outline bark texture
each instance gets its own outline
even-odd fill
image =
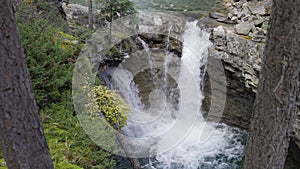
[[[300,0],[274,0],[273,5],[265,52],[258,88],[257,99],[256,97],[254,115],[252,120],[250,134],[247,142],[245,158],[243,166],[244,169],[283,169],[288,149],[292,126],[297,111],[296,104],[296,98],[299,91],[300,57]]]
[[[131,156],[130,152],[132,152],[132,151],[129,145],[128,146],[128,142],[120,136],[117,135],[117,139],[122,147],[122,150],[123,148],[125,155],[126,153],[127,158],[129,161],[131,165],[132,169],[141,169],[141,166],[137,158],[133,158],[129,157]]]
[[[47,144],[44,136],[40,118],[39,119],[38,109],[35,102],[32,87],[24,53],[22,48],[18,30],[13,11],[13,6],[10,0],[3,0],[0,4],[0,142],[2,151],[7,164],[8,168],[13,169],[51,169],[53,166]]]
[[[44,0],[49,3],[51,3],[55,8],[56,6],[59,15],[65,20],[67,20],[66,16],[66,12],[65,14],[63,7],[62,6],[62,0]]]
[[[88,0],[88,25],[90,30],[93,30],[93,1],[92,0]]]
[[[22,3],[22,0],[11,0],[13,6],[14,12],[18,12]]]

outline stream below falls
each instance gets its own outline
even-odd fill
[[[146,42],[141,39],[137,39],[143,44],[144,61],[148,66],[136,73],[132,73],[123,69],[120,71],[113,67],[106,69],[105,73],[101,73],[101,79],[105,81],[106,85],[115,90],[122,96],[131,107],[132,111],[128,119],[127,125],[122,129],[122,133],[130,137],[147,139],[155,137],[156,143],[148,147],[152,147],[149,151],[156,152],[152,157],[144,157],[139,160],[143,169],[236,169],[241,168],[246,134],[244,131],[219,123],[205,121],[201,107],[203,98],[203,82],[207,57],[208,48],[211,44],[208,33],[199,29],[196,25],[197,22],[188,22],[183,36],[183,50],[181,58],[174,56],[171,52],[166,52],[162,55],[158,55],[156,51],[149,48]],[[117,158],[117,169],[130,168],[130,165],[126,158]],[[135,56],[128,56],[127,60]]]

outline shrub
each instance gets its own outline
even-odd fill
[[[23,13],[19,13],[19,27],[22,43],[26,56],[28,66],[37,103],[40,109],[44,130],[54,165],[57,169],[66,168],[113,168],[116,162],[111,158],[112,154],[103,150],[94,143],[87,135],[75,115],[72,99],[72,76],[75,61],[82,45],[76,43],[77,38],[64,32],[62,27],[53,24],[49,24],[49,21],[40,17],[34,12],[36,15],[26,17],[21,22],[20,17]],[[121,121],[118,124],[113,118],[107,117],[110,120],[121,126],[125,124],[126,116],[120,116]],[[106,111],[107,115],[116,113]],[[118,96],[115,94],[111,93],[113,98]],[[0,154],[0,161],[4,159]],[[105,92],[110,92],[107,88]]]
[[[101,7],[101,15],[106,18],[107,21],[111,22],[111,21],[120,17],[121,17],[136,13],[136,11],[134,7],[134,3],[132,1],[126,0],[97,0]]]
[[[95,86],[92,91],[93,100],[92,101],[97,105],[98,109],[99,110],[95,112],[91,115],[94,116],[103,116],[106,120],[114,129],[119,130],[126,125],[127,117],[130,111],[130,108],[124,100],[116,93],[108,89],[107,87],[103,86]]]

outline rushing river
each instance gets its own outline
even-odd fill
[[[130,1],[134,2],[135,6],[138,10],[145,11],[153,11],[168,12],[172,12],[179,13],[187,15],[199,17],[199,16],[204,15],[210,12],[222,9],[223,8],[222,4],[222,0],[132,0]],[[81,4],[82,5],[86,5],[86,0],[70,0],[71,3]],[[96,9],[99,5],[95,5]]]
[[[198,14],[206,14],[209,12],[211,12],[222,8],[222,1],[220,0],[132,0],[136,5],[136,7],[140,10],[152,11],[171,12],[176,12],[185,14],[189,15]]]
[[[240,169],[242,163],[246,133],[238,129],[222,124],[205,121],[201,107],[202,103],[203,95],[204,71],[207,64],[207,57],[208,47],[212,44],[209,40],[209,34],[198,27],[196,22],[187,22],[183,37],[182,58],[175,57],[170,53],[166,52],[160,61],[162,66],[159,71],[154,67],[157,62],[146,42],[138,38],[144,49],[144,61],[148,66],[147,71],[149,75],[141,77],[147,80],[152,84],[152,89],[142,85],[149,85],[145,82],[141,83],[130,71],[118,71],[114,68],[107,68],[100,78],[111,88],[117,90],[130,106],[132,111],[128,119],[127,125],[122,129],[122,133],[130,137],[146,139],[151,138],[155,138],[155,143],[151,146],[151,151],[156,152],[154,156],[146,157],[139,159],[142,168],[147,169]],[[198,17],[209,12],[222,8],[219,0],[133,0],[138,9],[144,11],[156,11],[172,13],[180,13],[189,16],[194,16]],[[130,164],[126,158],[116,156],[117,165],[116,169],[126,169],[130,168]],[[149,90],[146,101],[141,94],[145,90]],[[169,138],[164,136],[171,131],[173,131]],[[174,74],[172,78],[168,77],[171,72]],[[172,144],[172,147],[168,147],[168,144]],[[177,70],[172,70],[175,66]],[[80,0],[75,1],[79,3]]]
[[[130,106],[133,111],[129,116],[128,123],[123,129],[123,133],[130,137],[139,138],[156,138],[157,143],[153,144],[151,151],[155,152],[160,151],[160,145],[165,143],[170,144],[174,144],[171,148],[166,149],[149,158],[145,157],[140,160],[143,169],[165,169],[236,169],[241,168],[241,162],[243,157],[245,133],[239,129],[230,127],[224,124],[220,124],[206,121],[202,118],[201,102],[204,97],[201,84],[203,84],[204,74],[201,70],[207,64],[207,55],[208,47],[212,44],[209,40],[209,34],[196,26],[197,22],[191,22],[186,24],[186,29],[183,35],[183,39],[184,43],[182,57],[178,58],[174,57],[171,53],[166,53],[161,62],[160,72],[155,69],[157,61],[148,45],[141,38],[136,39],[141,42],[145,52],[144,61],[150,66],[147,69],[149,74],[148,79],[145,74],[142,80],[155,84],[151,88],[140,86],[148,83],[140,83],[141,79],[134,81],[134,74],[128,71],[115,70],[109,67],[102,77],[111,88],[117,90]],[[143,102],[140,93],[144,90],[148,90],[148,103]],[[119,161],[117,169],[130,168],[124,161]],[[167,75],[176,72],[173,76],[174,80],[172,83]],[[173,129],[170,139],[164,137]],[[172,91],[176,93],[176,87],[170,85],[175,82],[179,93],[175,94]],[[169,97],[176,97],[177,102],[171,101]],[[178,140],[175,145],[173,138]],[[171,88],[175,90],[168,90]],[[129,58],[134,56],[128,56]],[[190,127],[187,131],[187,127]]]

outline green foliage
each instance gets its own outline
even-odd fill
[[[20,31],[22,43],[26,56],[27,62],[31,77],[33,88],[42,119],[45,134],[55,168],[60,169],[73,169],[88,168],[107,169],[115,167],[115,161],[111,158],[112,154],[102,149],[91,140],[81,126],[81,124],[76,117],[71,97],[72,95],[71,88],[72,75],[75,61],[82,45],[76,43],[78,38],[64,32],[62,28],[53,24],[49,24],[49,21],[36,16],[26,17],[26,20],[20,21],[21,12],[18,17]],[[96,86],[92,91],[94,102],[93,104],[99,106],[97,111],[102,113],[107,121],[117,130],[121,129],[126,123],[127,116],[129,109],[124,100],[114,92],[102,86]],[[110,133],[100,133],[100,137],[106,137],[107,142],[114,145],[113,140],[110,136]],[[4,159],[0,150],[0,169],[6,169],[6,166],[1,166]],[[96,79],[96,83],[100,84],[99,79]],[[99,119],[95,118],[93,124]],[[97,129],[97,125],[93,127]]]
[[[0,169],[7,169],[7,166],[5,164],[5,160],[2,154],[1,148],[0,150]]]
[[[94,167],[99,166],[98,168],[114,168],[115,162],[110,158],[112,154],[103,150],[94,143],[86,134],[76,116],[73,115],[73,107],[71,102],[66,100],[66,101],[56,104],[52,104],[49,109],[41,111],[43,119],[44,130],[50,150],[55,168],[60,169],[64,166],[66,168],[76,168],[73,166],[74,164],[83,168],[90,168]]]
[[[104,116],[107,121],[111,126],[117,130],[119,130],[126,125],[127,117],[130,111],[130,108],[124,100],[116,93],[108,89],[107,87],[103,86],[95,86],[92,91],[93,100],[92,100],[98,107],[98,111],[94,112],[93,112],[92,116]]]
[[[115,167],[115,161],[111,158],[112,154],[100,148],[90,139],[81,126],[74,112],[71,89],[72,75],[75,62],[82,46],[81,44],[77,44],[78,38],[64,32],[62,28],[54,24],[49,24],[49,21],[42,18],[37,15],[24,18],[20,21],[21,12],[18,17],[20,31],[22,43],[26,56],[28,66],[37,103],[40,109],[44,130],[54,165],[58,169],[66,169],[93,168],[106,169]],[[4,159],[0,154],[0,161]]]
[[[66,41],[57,34],[61,30],[53,25],[46,25],[48,22],[42,19],[35,19],[34,21],[26,22],[19,25],[20,34],[22,38],[22,43],[26,56],[27,62],[32,80],[32,84],[35,92],[37,104],[41,109],[50,105],[50,104],[60,102],[65,96],[64,92],[70,90],[71,81],[72,75],[73,63],[75,59],[74,53],[78,52],[78,47],[74,45],[71,48],[70,45],[66,45]]]
[[[126,0],[97,0],[97,1],[101,6],[102,15],[106,18],[106,20],[110,22],[113,20],[118,18],[136,13],[136,11],[134,7],[134,3],[132,1]]]
[[[95,33],[96,30],[92,30],[92,31],[82,23],[77,22],[79,21],[73,20],[68,20],[68,25],[71,27],[76,28],[70,30],[75,37],[79,39],[77,40],[81,43],[85,43],[89,38],[90,40],[91,35],[94,33]]]

